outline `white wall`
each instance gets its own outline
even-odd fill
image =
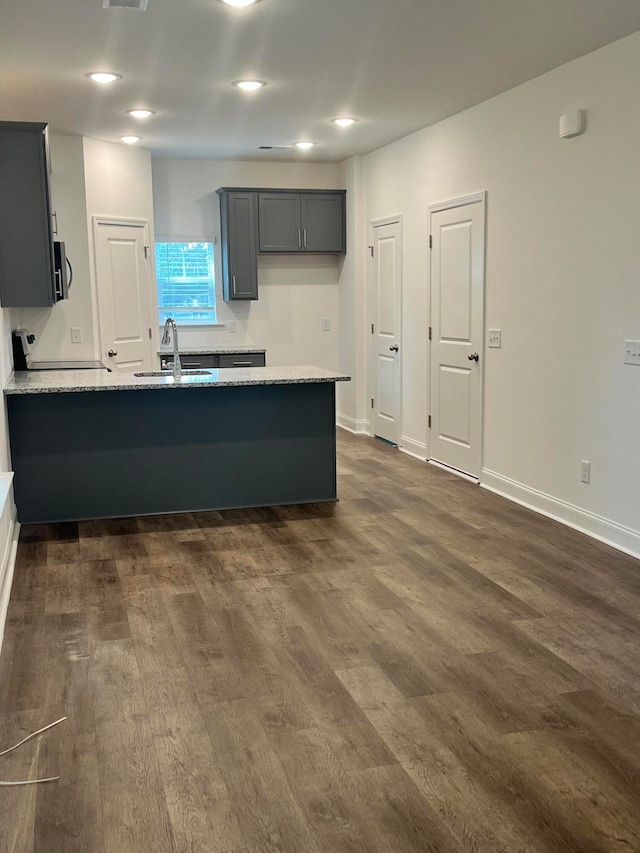
[[[640,553],[640,512],[637,491],[640,480],[640,457],[636,440],[640,418],[640,368],[623,365],[624,339],[640,340],[640,171],[637,164],[640,123],[637,82],[640,77],[640,34],[635,34],[443,122],[409,136],[364,158],[365,222],[402,212],[404,227],[403,394],[403,434],[418,443],[427,443],[428,385],[428,204],[488,190],[486,306],[486,328],[502,328],[502,349],[485,350],[484,466],[483,482],[633,552]],[[558,116],[577,107],[588,111],[585,135],[562,141],[558,135]],[[580,483],[580,459],[591,461],[591,486]]]
[[[95,258],[93,247],[94,216],[146,220],[150,225],[150,240],[154,241],[154,227],[151,164],[150,151],[123,144],[116,144],[88,138],[83,138],[87,227],[90,249],[89,264],[93,310],[93,334],[97,358],[107,361],[106,353],[100,350],[100,344]],[[151,280],[155,280],[154,272]],[[154,343],[157,347],[157,337]]]
[[[330,369],[338,368],[339,312],[339,282],[343,259],[332,256],[260,256],[258,260],[259,300],[252,302],[223,302],[221,288],[222,277],[220,245],[219,199],[215,191],[220,187],[244,187],[333,189],[344,188],[341,166],[332,164],[306,164],[196,160],[152,159],[156,239],[216,240],[215,260],[218,318],[220,325],[235,319],[237,332],[231,333],[224,327],[216,329],[180,329],[181,347],[232,346],[250,345],[266,348],[268,365],[313,364]],[[322,332],[322,318],[330,318],[331,331]]]
[[[365,260],[363,248],[367,235],[365,223],[363,169],[363,157],[354,157],[342,164],[345,186],[347,190],[347,241],[348,251],[341,271],[339,293],[339,369],[352,377],[351,382],[337,384],[338,418],[340,425],[354,432],[363,433],[369,432],[371,427],[369,412],[366,403],[365,358],[368,339],[365,326],[366,304]]]

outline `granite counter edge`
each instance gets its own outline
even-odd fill
[[[252,386],[305,384],[331,383],[351,381],[351,376],[342,375],[330,377],[312,377],[302,378],[258,380],[239,380],[187,382],[182,382],[178,384],[164,380],[156,383],[104,385],[83,385],[39,387],[4,387],[4,395],[8,396],[65,393],[131,391],[178,390],[185,390],[197,388],[218,388]]]

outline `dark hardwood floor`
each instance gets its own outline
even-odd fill
[[[339,432],[339,503],[23,527],[0,668],[0,750],[65,713],[70,720],[0,760],[0,780],[60,774],[60,782],[25,788],[0,788],[0,852],[5,853],[333,853],[453,853],[640,852],[640,562],[437,469],[418,462],[376,441]]]

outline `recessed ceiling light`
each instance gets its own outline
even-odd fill
[[[255,80],[241,80],[237,81],[233,81],[233,85],[246,91],[255,91],[267,85],[265,81]]]
[[[294,145],[300,149],[305,150],[310,148],[314,146],[316,143],[309,141],[301,141],[294,143],[296,144]]]
[[[121,75],[115,73],[109,72],[91,72],[84,75],[97,83],[104,84],[108,84],[116,81],[117,80],[121,79]]]
[[[341,127],[346,127],[351,125],[358,120],[354,118],[350,118],[344,117],[346,118],[338,118],[330,120],[335,124]]]
[[[245,7],[254,4],[260,0],[221,0],[221,2],[234,7]]]
[[[124,142],[128,144],[134,144],[140,141],[142,137],[132,135],[130,136],[123,136],[119,138]]]
[[[127,115],[128,114],[135,118],[142,119],[147,118],[155,114],[155,111],[150,110],[146,109],[133,109],[127,111]]]
[[[103,8],[122,8],[133,9],[142,11],[146,11],[148,0],[103,0]]]

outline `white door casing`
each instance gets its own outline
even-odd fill
[[[123,372],[154,369],[152,330],[157,321],[152,285],[152,264],[150,256],[149,223],[142,220],[120,220],[94,217],[94,240],[99,329],[101,345],[101,359],[111,369]]]
[[[371,284],[372,288],[372,370],[373,430],[374,434],[395,444],[399,444],[401,433],[401,376],[402,352],[401,329],[402,297],[402,226],[400,216],[392,219],[372,222],[372,242],[373,248]]]
[[[484,314],[485,226],[485,192],[466,198],[430,207],[431,270],[431,325],[432,329],[430,381],[430,458],[475,478],[479,478],[481,469],[482,439],[483,344]]]

